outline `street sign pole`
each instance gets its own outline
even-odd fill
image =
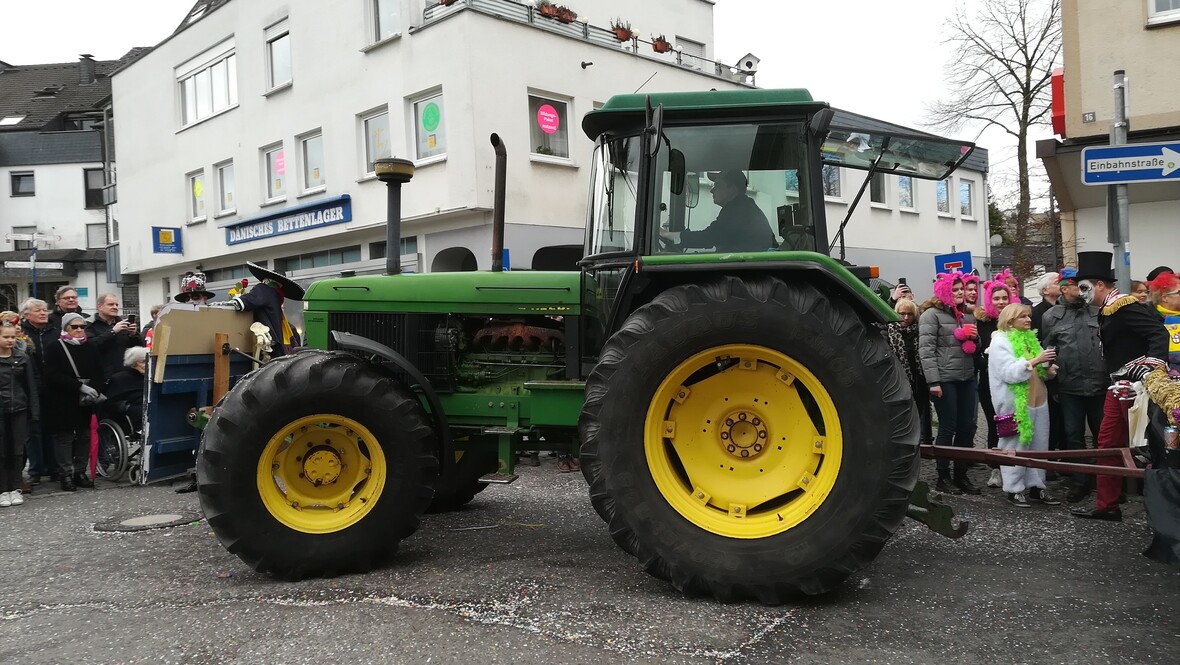
[[[1116,276],[1120,290],[1124,293],[1131,293],[1130,259],[1129,198],[1127,183],[1113,184],[1118,235],[1113,250]],[[1114,74],[1114,109],[1115,117],[1111,129],[1111,145],[1126,145],[1129,125],[1126,115],[1126,91],[1127,79],[1124,70],[1116,70]]]

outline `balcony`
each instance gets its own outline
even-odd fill
[[[588,24],[578,19],[568,23],[541,14],[535,6],[515,0],[456,0],[448,6],[441,4],[432,4],[426,7],[423,13],[423,22],[415,31],[426,29],[463,11],[471,11],[502,20],[531,25],[535,28],[602,47],[631,54],[635,57],[690,69],[711,77],[755,88],[754,74],[729,65],[681,52],[677,47],[662,54],[654,50],[652,42],[635,37],[623,42],[618,41],[613,30]]]

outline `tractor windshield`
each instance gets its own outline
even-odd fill
[[[593,159],[592,181],[590,189],[588,255],[596,255],[630,251],[634,250],[639,165],[642,153],[638,136],[607,139],[596,148]]]
[[[751,252],[781,249],[816,251],[815,226],[811,207],[811,176],[808,166],[806,137],[801,123],[768,122],[725,125],[665,127],[666,146],[657,156],[654,210],[649,246],[651,253]]]

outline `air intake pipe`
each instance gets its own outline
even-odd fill
[[[396,158],[383,158],[374,161],[374,170],[376,177],[387,185],[387,226],[386,249],[386,275],[395,275],[400,274],[401,185],[411,180],[415,169],[413,163],[407,160]]]
[[[492,133],[490,139],[496,155],[495,168],[495,185],[493,215],[492,244],[492,272],[503,272],[503,259],[505,226],[506,168],[506,151],[498,134]]]

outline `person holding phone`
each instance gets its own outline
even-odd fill
[[[119,297],[112,293],[106,293],[99,296],[96,314],[90,320],[85,334],[98,350],[100,369],[103,376],[112,376],[123,368],[123,359],[125,351],[134,346],[145,346],[144,339],[140,336],[136,325],[132,322],[121,318],[119,314]]]

